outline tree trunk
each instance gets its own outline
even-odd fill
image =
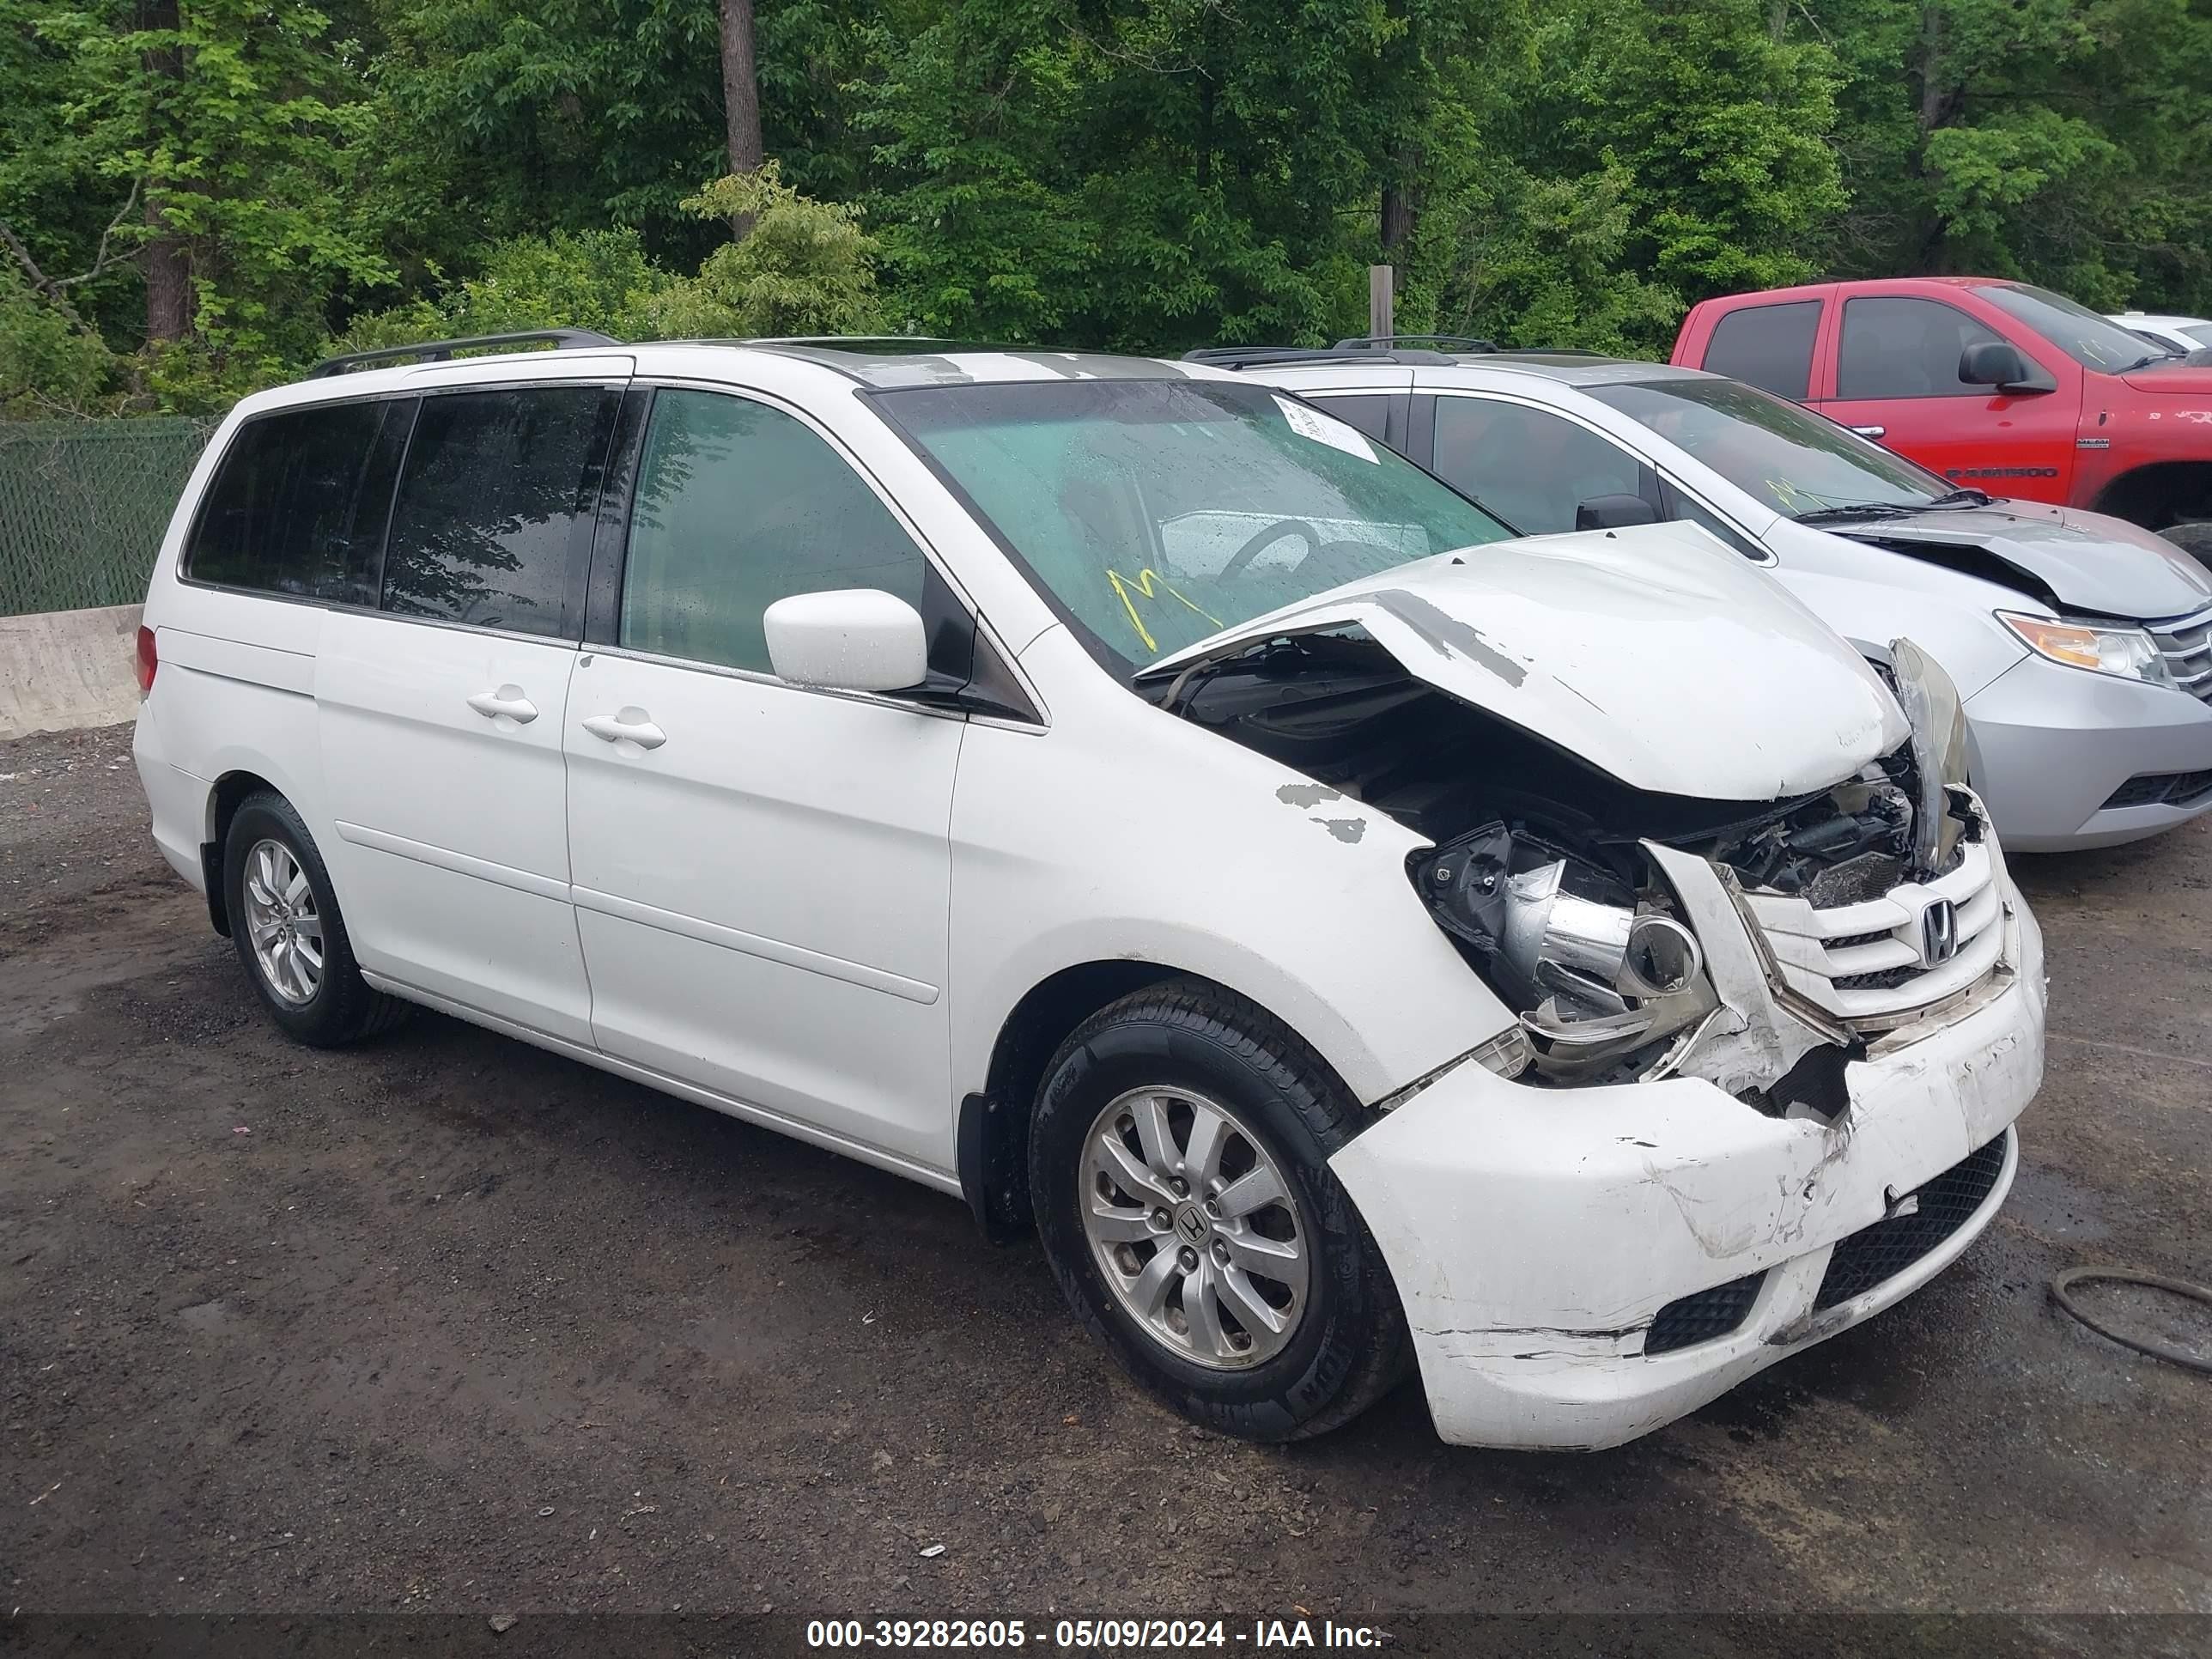
[[[1948,123],[1955,110],[1955,98],[1943,82],[1942,12],[1936,3],[1923,5],[1916,66],[1919,87],[1918,112],[1919,141],[1913,164],[1916,174],[1927,178],[1926,152],[1929,135]],[[1941,273],[1947,266],[1947,228],[1940,213],[1930,205],[1922,222],[1917,264],[1918,273]]]
[[[143,250],[147,338],[155,343],[187,338],[192,329],[195,299],[190,251],[183,238],[171,232],[163,193],[149,179],[143,219],[152,234]],[[162,119],[161,82],[181,80],[183,69],[179,50],[172,46],[148,49],[142,58],[144,70],[155,88],[155,122]],[[174,31],[179,24],[176,0],[141,0],[137,12],[137,27],[149,31]]]
[[[1920,103],[1919,125],[1923,136],[1942,124],[1945,98],[1942,78],[1942,14],[1939,7],[1932,4],[1923,7],[1919,56]]]
[[[1381,244],[1388,262],[1402,268],[1404,244],[1410,239],[1415,222],[1414,210],[1408,195],[1399,186],[1387,184],[1381,192],[1380,214]]]
[[[1401,181],[1414,177],[1419,161],[1414,149],[1401,149],[1393,159],[1394,182],[1386,183],[1382,189],[1379,207],[1380,242],[1384,260],[1394,267],[1398,291],[1403,292],[1413,239],[1419,216],[1414,192]]]
[[[743,174],[757,171],[763,164],[763,154],[755,50],[753,0],[720,0],[720,56],[726,111],[726,146],[731,173]],[[751,216],[739,215],[732,220],[733,236],[741,240],[752,228]]]

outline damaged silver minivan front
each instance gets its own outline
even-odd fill
[[[2010,1125],[2040,1085],[2045,1004],[2040,941],[1966,773],[1966,738],[1955,689],[1908,640],[1877,671],[1791,602],[1728,591],[1753,574],[1706,556],[1679,528],[1658,527],[1524,542],[1509,563],[1448,556],[1403,567],[1262,617],[1152,665],[1138,686],[1163,706],[1417,832],[1405,874],[1437,926],[1512,1018],[1452,1063],[1402,1089],[1331,1163],[1391,1264],[1439,1431],[1450,1441],[1504,1446],[1603,1447],[1672,1420],[1789,1352],[1863,1319],[1927,1281],[1988,1225],[2010,1185],[2016,1156]]]

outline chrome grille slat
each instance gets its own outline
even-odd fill
[[[2145,624],[2177,684],[2189,694],[2212,703],[2212,610],[2162,624]]]
[[[1894,1024],[1896,1017],[1967,990],[1995,971],[2003,943],[2003,911],[1996,884],[1996,866],[1985,842],[1966,842],[1958,866],[1928,884],[1905,884],[1881,897],[1823,910],[1801,898],[1755,891],[1744,894],[1745,903],[1765,936],[1770,956],[1785,984],[1843,1021]],[[1917,933],[1925,906],[1933,898],[1948,899],[1955,908],[1956,953],[1945,962],[1925,963]]]

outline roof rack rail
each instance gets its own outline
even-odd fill
[[[557,328],[430,341],[341,355],[320,362],[307,373],[306,379],[327,378],[378,362],[417,358],[433,362],[450,361],[457,352],[550,342],[556,349],[584,349],[617,345],[623,343],[591,330]]]
[[[1447,334],[1407,334],[1376,337],[1355,337],[1339,341],[1334,349],[1339,351],[1380,350],[1386,351],[1408,346],[1422,349],[1489,354],[1500,350],[1494,342],[1480,337]]]
[[[1249,365],[1327,360],[1340,355],[1328,349],[1291,346],[1234,346],[1195,348],[1184,353],[1182,360],[1218,367],[1234,368]]]
[[[1224,368],[1358,362],[1370,364],[1380,362],[1406,364],[1449,364],[1452,360],[1442,352],[1425,349],[1399,350],[1383,347],[1370,349],[1340,346],[1325,347],[1255,346],[1200,348],[1185,352],[1182,360]]]

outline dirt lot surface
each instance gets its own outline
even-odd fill
[[[1320,1443],[1265,1450],[1204,1436],[1154,1407],[1076,1332],[1033,1246],[988,1247],[955,1200],[460,1024],[429,1015],[365,1050],[329,1055],[289,1045],[261,1016],[228,945],[153,850],[123,728],[119,728],[0,744],[0,1574],[20,1611],[667,1611],[1288,1615],[1375,1619],[1439,1651],[1454,1612],[1853,1609],[2212,1613],[2212,1380],[2131,1355],[2064,1319],[2045,1298],[2053,1273],[2089,1261],[2212,1279],[2212,822],[2135,849],[2015,862],[2050,939],[2053,1023],[2048,1085],[2025,1121],[2020,1183],[1996,1226],[1954,1268],[1898,1309],[1622,1451],[1581,1457],[1460,1452],[1437,1444],[1414,1389]],[[2160,1624],[2160,1651],[2205,1638],[2212,1620]]]

